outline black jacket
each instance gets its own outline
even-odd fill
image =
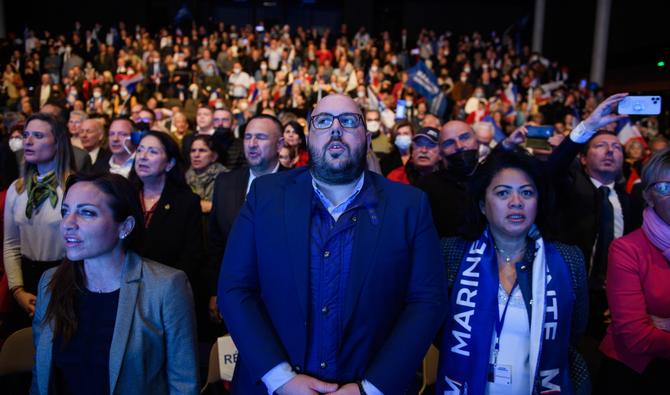
[[[246,191],[250,173],[249,168],[243,167],[227,173],[221,173],[216,177],[212,201],[212,208],[209,220],[209,244],[207,273],[205,277],[209,279],[209,291],[211,296],[216,295],[219,269],[224,253],[229,233],[236,218],[246,198]]]
[[[174,186],[171,182],[167,181],[153,215],[145,232],[143,242],[139,252],[141,256],[183,271],[187,274],[192,285],[196,284],[196,277],[201,269],[204,258],[202,218],[200,202],[200,198],[188,189]]]
[[[588,267],[590,262],[598,231],[599,207],[597,189],[593,184],[582,166],[574,159],[583,146],[567,138],[563,142],[552,154],[549,158],[549,168],[548,175],[554,182],[558,206],[558,239],[564,243],[578,246],[584,255]],[[625,182],[622,178],[621,182],[617,182],[614,189],[621,205],[624,222],[623,234],[626,234],[641,226],[642,218],[640,207],[629,194],[625,193]]]
[[[212,203],[212,208],[209,218],[209,237],[207,266],[205,270],[205,276],[208,280],[210,296],[216,296],[219,270],[224,254],[230,231],[245,201],[250,172],[249,168],[245,166],[226,173],[220,173],[215,181]],[[278,171],[289,170],[280,165]]]
[[[467,182],[465,178],[459,177],[446,169],[441,169],[439,171],[426,175],[419,180],[416,186],[421,189],[427,194],[431,208],[435,226],[440,237],[449,237],[458,235],[460,229],[464,223],[469,205],[469,196],[467,193]]]
[[[105,147],[101,147],[98,153],[95,163],[92,163],[91,160],[90,155],[86,155],[81,171],[85,173],[102,174],[109,172],[110,167],[109,162],[112,155],[111,151]]]

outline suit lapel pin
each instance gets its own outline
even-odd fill
[[[170,210],[170,206],[171,207],[169,203],[165,205],[164,208],[166,210]]]

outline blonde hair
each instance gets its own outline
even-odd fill
[[[47,113],[36,113],[28,118],[23,129],[25,133],[31,121],[35,120],[44,122],[50,125],[51,130],[56,146],[56,150],[54,158],[56,165],[56,178],[58,185],[64,188],[66,180],[73,172],[74,167],[72,149],[67,129],[63,123],[58,120],[55,116]],[[15,185],[16,193],[22,193],[30,178],[37,173],[37,165],[29,163],[24,160],[20,170],[20,175]]]

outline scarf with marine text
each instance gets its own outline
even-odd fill
[[[435,394],[454,395],[484,395],[486,390],[491,352],[492,335],[498,312],[497,294],[499,279],[493,240],[487,228],[478,240],[468,245],[450,296],[450,314],[443,335]],[[573,394],[569,375],[568,352],[574,295],[568,266],[555,247],[539,238],[535,241],[536,253],[532,268],[532,288],[530,338],[530,387],[528,394]]]

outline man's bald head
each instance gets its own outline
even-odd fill
[[[83,148],[90,152],[102,145],[104,137],[104,125],[102,119],[90,118],[83,121],[80,127],[80,131],[79,135],[81,142]]]
[[[462,121],[457,120],[453,120],[446,123],[442,128],[440,132],[440,142],[441,152],[444,158],[445,157],[458,152],[466,150],[474,150],[478,149],[478,145],[474,131],[470,125]]]
[[[361,108],[348,96],[340,94],[332,94],[320,100],[317,104],[312,114],[312,118],[309,123],[308,147],[310,155],[310,166],[314,177],[322,182],[335,185],[342,184],[347,184],[356,180],[364,170],[366,165],[366,155],[369,144],[369,137]],[[345,114],[356,114],[348,117],[346,127],[337,119]],[[320,128],[316,128],[314,119],[319,119]],[[327,128],[322,126],[331,123]]]
[[[317,114],[322,112],[326,112],[335,115],[342,113],[355,113],[360,114],[363,118],[363,113],[359,105],[349,96],[341,94],[331,94],[319,100],[312,114]]]

